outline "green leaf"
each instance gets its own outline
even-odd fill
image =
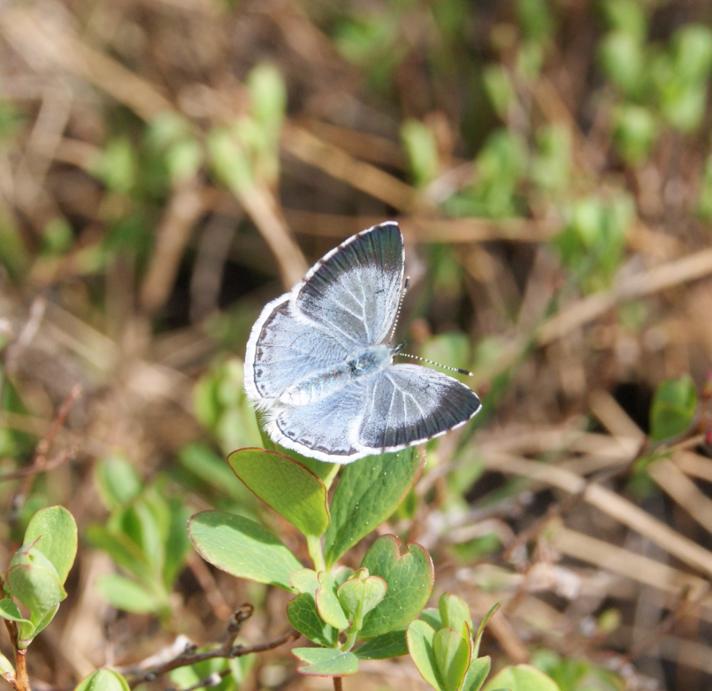
[[[505,118],[509,109],[516,99],[516,93],[508,72],[502,65],[494,64],[484,68],[482,74],[483,86],[489,100],[495,113],[501,118]]]
[[[340,631],[346,629],[349,624],[335,591],[336,585],[331,574],[324,572],[318,573],[319,586],[316,591],[315,598],[317,609],[321,618],[327,623]]]
[[[514,666],[507,667],[502,670],[490,680],[484,688],[484,691],[500,691],[503,689],[510,691],[560,691],[556,683],[543,673],[537,669],[529,665],[522,664]]]
[[[472,628],[472,621],[470,611],[466,602],[457,596],[445,592],[439,599],[438,609],[443,626],[448,627],[457,631],[461,631],[465,625],[471,630]]]
[[[304,567],[293,554],[268,530],[256,522],[238,515],[217,511],[207,511],[194,515],[189,522],[189,533],[194,547],[204,559],[219,568],[235,576],[281,587],[291,591],[290,576]]]
[[[31,622],[24,617],[12,599],[8,598],[3,598],[0,602],[0,618],[19,623],[23,623],[30,624]]]
[[[292,626],[303,635],[313,642],[327,647],[335,645],[337,637],[337,631],[322,620],[317,610],[313,596],[307,593],[301,593],[288,604],[287,615]]]
[[[179,498],[170,498],[164,501],[167,514],[163,528],[164,559],[163,566],[163,583],[166,588],[171,588],[184,566],[190,546],[186,529],[187,521],[189,517],[189,510]]]
[[[107,669],[101,669],[94,672],[87,677],[76,686],[74,691],[129,691],[129,686],[125,679],[120,673]]]
[[[415,450],[411,448],[397,453],[368,457],[346,466],[341,472],[331,503],[331,522],[325,534],[325,556],[328,567],[349,549],[389,517],[398,507],[413,483],[418,466]]]
[[[472,660],[464,679],[462,686],[462,691],[479,691],[486,680],[491,668],[491,660],[489,656],[486,656]]]
[[[123,511],[120,515],[121,528],[140,548],[142,559],[148,566],[153,580],[160,580],[164,564],[165,548],[159,516],[146,501],[138,501]]]
[[[135,149],[128,137],[122,136],[108,142],[105,148],[93,165],[93,173],[111,190],[120,194],[128,194],[136,184],[138,168],[138,163]]]
[[[418,616],[431,594],[434,576],[432,560],[426,550],[415,544],[409,544],[405,552],[401,553],[402,545],[396,536],[387,535],[376,540],[365,555],[362,566],[368,569],[370,574],[384,579],[388,586],[385,597],[381,603],[366,616],[360,634],[361,638],[370,638],[392,631],[405,629],[411,621]]]
[[[332,676],[344,676],[356,673],[358,669],[358,659],[355,654],[332,648],[295,648],[291,651],[301,662],[297,670],[304,675]]]
[[[433,646],[435,631],[428,623],[417,619],[409,624],[406,635],[409,653],[423,679],[435,689],[443,689],[439,679]]]
[[[479,655],[479,650],[481,642],[485,629],[489,622],[498,610],[500,606],[500,602],[497,602],[491,606],[480,622],[473,641],[473,656],[476,657]]]
[[[329,523],[329,515],[327,503],[327,490],[325,484],[311,472],[288,456],[276,452],[259,449],[246,448],[234,452],[228,458],[228,463],[239,479],[257,496],[301,531],[304,535],[319,536],[323,534]]]
[[[622,259],[628,230],[634,216],[634,206],[631,199],[625,195],[615,195],[608,198],[589,197],[575,201],[570,210],[568,220],[563,230],[553,240],[563,262],[584,283],[587,290],[595,290],[608,286]]]
[[[248,193],[250,188],[254,185],[254,175],[251,162],[244,147],[233,129],[226,127],[216,127],[209,132],[206,141],[211,167],[216,178],[229,189],[238,196]]]
[[[465,626],[463,630],[457,631],[451,628],[442,628],[436,632],[433,641],[433,650],[437,667],[445,689],[459,689],[463,681],[470,663],[471,655],[470,630]]]
[[[312,569],[304,568],[292,574],[290,578],[290,584],[293,590],[295,590],[300,593],[308,593],[314,597],[319,586],[318,573]]]
[[[101,459],[96,467],[95,476],[99,491],[106,507],[110,510],[126,505],[139,494],[142,488],[142,482],[136,470],[124,456],[117,454],[113,454]]]
[[[223,494],[237,501],[243,501],[247,492],[226,463],[224,458],[216,453],[207,445],[195,443],[191,443],[182,448],[177,455],[181,466],[197,477],[200,481]],[[201,380],[196,387],[196,391],[200,390]]]
[[[627,162],[634,165],[642,162],[647,158],[656,140],[658,132],[658,125],[652,112],[643,106],[632,104],[618,106],[614,113],[614,128],[613,139],[617,152]]]
[[[524,34],[527,38],[533,41],[542,41],[550,37],[554,27],[554,18],[552,14],[552,9],[548,0],[518,0],[516,7],[518,18]]]
[[[142,580],[149,581],[154,577],[144,562],[141,550],[125,533],[120,532],[116,533],[105,525],[93,524],[88,526],[84,532],[84,537],[95,547],[106,552],[114,562]]]
[[[214,658],[205,660],[178,668],[170,672],[169,677],[171,684],[169,688],[177,689],[198,688],[209,688],[213,691],[237,691],[242,688],[245,683],[257,656],[252,654],[244,655],[234,659]],[[201,647],[196,650],[197,653],[210,651],[210,647]],[[206,687],[205,680],[209,679],[210,683]]]
[[[137,582],[118,574],[108,574],[99,579],[98,586],[99,591],[110,604],[117,609],[135,613],[154,613],[169,606],[166,599],[158,597],[155,593],[150,592]]]
[[[622,31],[611,31],[599,42],[599,58],[604,71],[613,84],[625,94],[629,96],[635,96],[640,90],[645,81],[642,76],[646,67],[646,59],[644,51],[644,45],[638,38]]]
[[[410,171],[416,187],[425,185],[436,177],[440,168],[437,142],[433,133],[425,124],[417,120],[409,119],[404,122],[400,131],[401,140],[407,153]]]
[[[19,624],[20,647],[27,647],[33,638],[52,620],[60,603],[66,596],[55,567],[49,559],[35,547],[23,547],[14,554],[7,573],[6,590],[28,610],[30,624]]]
[[[675,32],[672,42],[674,61],[677,73],[684,79],[691,82],[695,81],[702,82],[708,78],[712,63],[712,29],[700,23],[684,25]]]
[[[24,545],[32,545],[39,551],[51,562],[56,570],[60,583],[64,583],[72,566],[77,550],[77,528],[72,514],[62,506],[52,506],[37,511],[30,521],[25,532]]]
[[[275,66],[268,64],[260,64],[251,70],[247,79],[247,84],[250,94],[250,109],[256,120],[266,129],[271,137],[276,137],[282,124],[286,108],[287,96],[285,85],[281,74]]]
[[[636,0],[602,0],[601,7],[604,17],[609,28],[627,33],[639,40],[644,39],[647,33],[647,27],[648,21],[646,15],[646,10],[648,10],[648,6]]]
[[[360,630],[363,624],[363,618],[384,599],[387,589],[387,584],[384,579],[377,576],[369,576],[367,569],[360,569],[339,586],[337,593],[339,601],[352,625],[355,630]]]
[[[659,441],[677,436],[685,432],[693,422],[697,406],[697,396],[693,380],[686,374],[682,378],[663,381],[656,390],[650,412],[650,435],[653,441]]]
[[[408,651],[405,631],[393,631],[368,640],[356,650],[353,652],[361,659],[386,659],[399,656],[406,655]]]

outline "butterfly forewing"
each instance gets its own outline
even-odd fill
[[[245,364],[245,387],[250,398],[259,405],[264,406],[266,402],[277,398],[290,386],[306,377],[321,372],[326,372],[342,363],[348,354],[341,341],[322,331],[314,324],[292,312],[288,293],[267,305],[254,327],[248,343]]]
[[[328,254],[310,270],[304,281],[293,293],[293,303],[296,309],[310,318],[323,324],[333,333],[352,345],[361,346],[381,343],[388,337],[395,319],[403,283],[404,255],[402,236],[397,224],[389,222],[371,228],[351,238]]]

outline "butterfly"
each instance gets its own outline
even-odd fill
[[[450,376],[416,364],[393,364],[400,346],[390,345],[404,289],[405,262],[403,237],[396,222],[383,222],[350,237],[319,260],[291,291],[266,304],[251,331],[246,348],[244,384],[249,399],[264,416],[264,428],[272,440],[283,447],[322,461],[344,464],[366,456],[390,452],[423,443],[465,423],[481,410],[480,398],[467,386]]]

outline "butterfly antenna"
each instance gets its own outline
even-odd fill
[[[389,337],[389,341],[393,340],[396,330],[401,313],[404,301],[410,282],[410,276],[405,276],[404,284],[402,288],[394,322]]]
[[[430,359],[396,350],[393,355],[423,362],[434,366],[443,369],[455,372],[463,375],[474,376],[474,373],[463,368],[453,367],[439,363]]]

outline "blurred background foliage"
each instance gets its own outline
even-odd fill
[[[41,637],[31,674],[63,688],[105,662],[130,664],[153,654],[181,633],[203,643],[218,638],[233,607],[248,599],[258,608],[244,635],[254,641],[285,629],[284,595],[232,581],[209,568],[190,552],[183,527],[190,512],[209,506],[265,513],[229,471],[223,456],[237,447],[261,445],[258,428],[242,390],[241,354],[260,306],[299,279],[310,262],[354,231],[396,217],[405,232],[412,285],[401,330],[410,350],[473,371],[487,408],[477,423],[428,447],[424,476],[389,526],[434,551],[438,590],[456,592],[481,616],[495,600],[504,603],[483,644],[497,663],[532,661],[567,689],[708,689],[711,682],[712,464],[712,317],[712,154],[711,139],[712,7],[707,0],[373,0],[350,2],[262,0],[24,0],[0,4],[0,479],[0,558],[4,564],[32,511],[57,501],[69,507],[79,523],[81,546],[61,615]],[[229,688],[319,688],[299,677],[283,650],[235,667]],[[373,665],[358,688],[395,688],[415,673],[407,665]],[[186,670],[174,683],[193,684],[202,671]]]

